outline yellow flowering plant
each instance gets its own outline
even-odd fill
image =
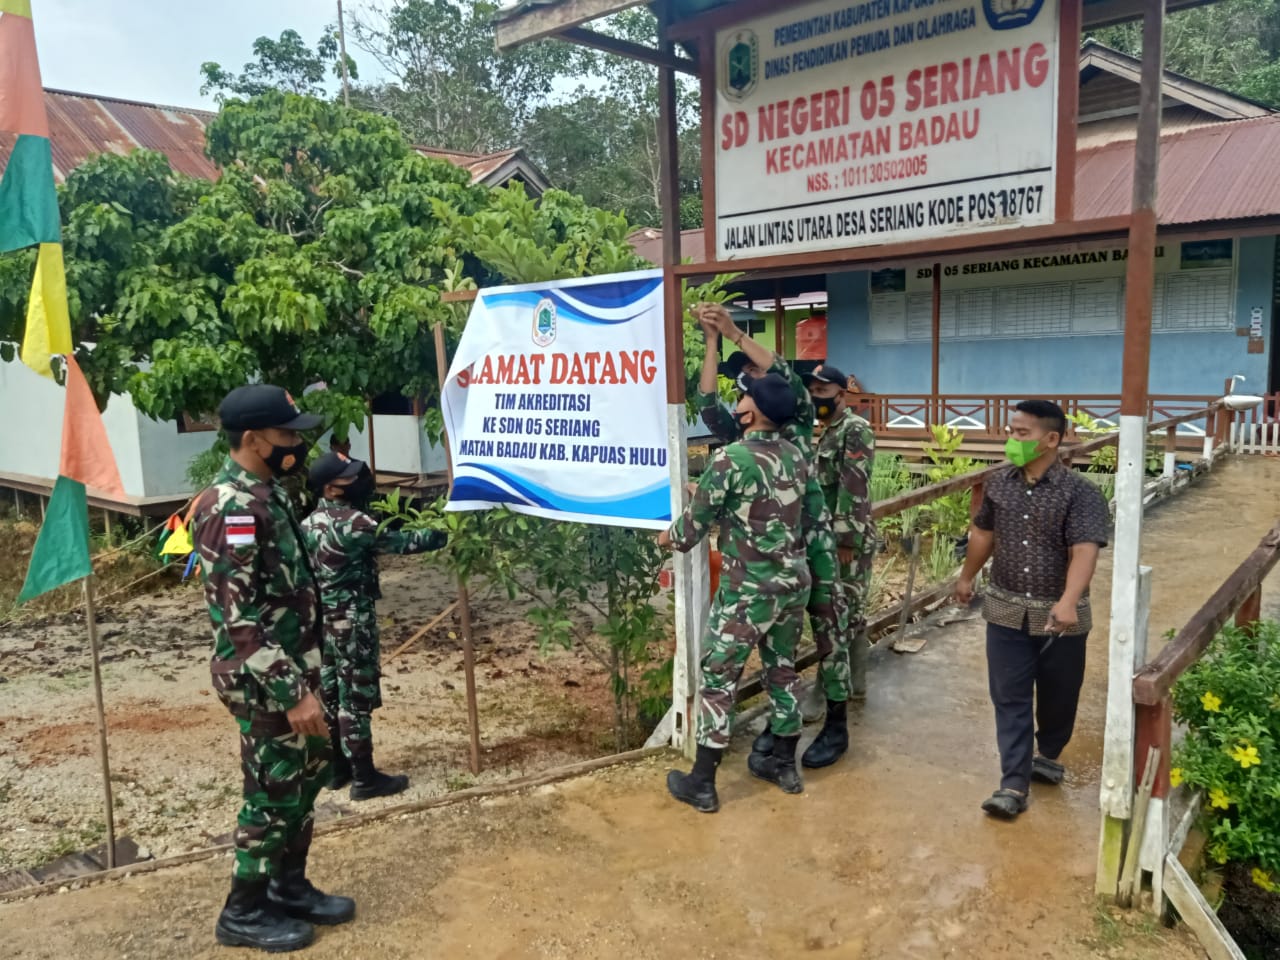
[[[1266,891],[1280,891],[1280,757],[1280,712],[1275,706],[1280,695],[1280,624],[1265,621],[1248,632],[1231,626],[1219,633],[1203,658],[1184,673],[1172,692],[1175,719],[1186,727],[1186,735],[1174,749],[1169,777],[1173,786],[1183,785],[1204,792],[1210,857],[1221,863],[1237,862],[1252,868],[1254,882]]]

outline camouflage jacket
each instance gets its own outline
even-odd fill
[[[669,532],[674,549],[688,551],[706,535],[711,525],[719,522],[721,530],[719,544],[723,559],[721,586],[738,593],[769,594],[807,592],[812,582],[806,555],[806,533],[823,507],[815,486],[808,484],[808,465],[795,446],[775,432],[749,431],[744,439],[720,449],[700,478],[694,496],[682,516],[676,519]]]
[[[260,479],[228,458],[213,485],[201,495],[193,515],[193,545],[199,557],[215,642],[211,668],[215,691],[238,718],[252,719],[257,713],[278,714],[291,710],[309,691],[318,689],[321,660],[319,607],[316,580],[285,490],[273,481]]]
[[[817,446],[817,474],[826,505],[829,510],[838,546],[852,549],[860,546],[860,539],[871,527],[870,473],[874,457],[875,439],[870,423],[846,409],[827,426]]]
[[[326,612],[352,609],[372,614],[375,600],[380,597],[377,560],[378,553],[411,554],[438,549],[446,543],[444,535],[436,531],[378,531],[378,522],[368,514],[343,502],[322,499],[314,510],[302,523],[306,544],[313,560],[320,587],[323,606]]]
[[[802,380],[787,361],[775,355],[774,360],[768,372],[780,375],[790,383],[797,400],[796,417],[781,429],[781,435],[799,448],[808,461],[812,463],[815,412],[811,397]],[[741,427],[716,394],[700,392],[696,394],[694,404],[707,428],[723,443],[732,443],[742,436]]]

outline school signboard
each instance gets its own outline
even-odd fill
[[[717,254],[720,260],[807,252],[925,239],[943,234],[1051,223],[1054,219],[1059,77],[1059,0],[865,0],[859,3],[819,0],[809,3],[779,5],[783,10],[718,32],[716,43],[715,189]]]
[[[455,475],[447,510],[475,510],[504,505],[517,512],[563,520],[663,530],[671,521],[664,351],[662,270],[489,289],[478,294],[442,392],[442,408]]]

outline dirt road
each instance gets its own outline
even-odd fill
[[[844,763],[806,777],[806,794],[792,798],[744,774],[745,740],[740,740],[721,768],[722,813],[704,817],[668,800],[662,784],[668,761],[656,758],[522,794],[422,813],[317,840],[314,874],[323,885],[359,896],[360,917],[347,927],[324,931],[306,955],[319,958],[769,958],[811,952],[837,958],[1120,958],[1182,960],[1203,956],[1186,934],[1099,907],[1092,895],[1110,569],[1104,562],[1094,595],[1098,617],[1077,736],[1064,757],[1071,773],[1060,788],[1036,788],[1030,811],[1014,824],[992,822],[977,807],[996,783],[997,765],[983,662],[982,624],[969,620],[932,633],[920,654],[876,653],[870,701],[854,721],[854,746]],[[154,958],[231,956],[212,943],[212,922],[225,890],[229,861],[223,859],[0,907],[0,927],[8,955],[24,958]],[[1143,554],[1155,568],[1153,636],[1184,622],[1273,522],[1280,486],[1280,466],[1253,460],[1228,466],[1149,516]]]

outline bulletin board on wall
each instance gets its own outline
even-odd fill
[[[1036,254],[944,265],[941,288],[940,340],[1005,339],[1120,334],[1124,324],[1126,248],[1112,248],[1056,254]],[[1159,332],[1221,332],[1234,330],[1237,259],[1233,239],[1167,244],[1157,248],[1152,330]],[[869,274],[871,343],[879,344],[931,341],[932,267],[885,269]]]
[[[797,323],[795,334],[795,358],[801,360],[824,361],[827,357],[828,344],[827,333],[828,326],[826,313],[816,311]]]

